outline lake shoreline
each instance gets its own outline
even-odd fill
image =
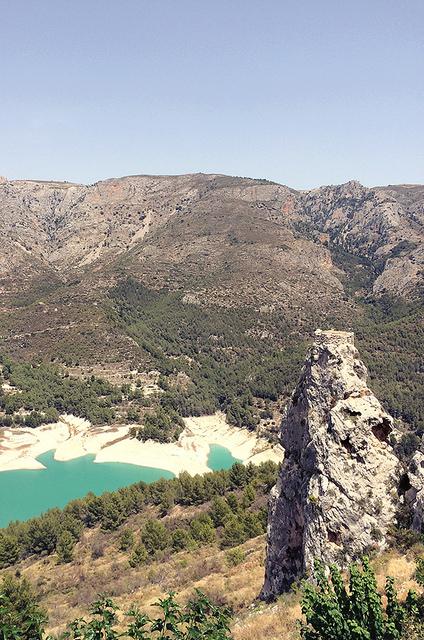
[[[9,471],[0,474],[0,493],[1,497],[0,528],[5,527],[12,521],[23,521],[40,515],[53,508],[63,509],[70,501],[82,498],[91,492],[96,496],[140,482],[150,483],[162,479],[170,479],[175,476],[167,470],[117,463],[93,464],[93,453],[66,462],[56,461],[53,450],[40,455],[38,459],[43,468],[42,472],[33,469]]]
[[[185,427],[178,441],[174,443],[142,442],[129,437],[130,425],[116,425],[100,427],[94,427],[86,420],[69,415],[62,415],[58,422],[33,429],[21,428],[5,428],[0,433],[0,471],[46,468],[36,459],[42,454],[54,450],[54,460],[61,461],[73,460],[88,454],[93,454],[95,463],[117,462],[167,470],[176,475],[187,470],[191,475],[209,472],[208,459],[211,444],[220,445],[228,449],[235,458],[245,463],[259,463],[266,460],[280,462],[283,457],[283,450],[277,445],[272,445],[266,439],[258,437],[255,433],[229,425],[221,411],[209,416],[191,417],[184,419]]]

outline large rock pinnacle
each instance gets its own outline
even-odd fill
[[[270,600],[289,589],[292,583],[312,568],[314,559],[320,559],[326,563],[344,564],[373,548],[384,548],[388,527],[394,522],[397,498],[398,462],[390,444],[393,421],[367,386],[367,371],[354,345],[354,333],[318,330],[315,335],[315,342],[303,369],[300,380],[292,396],[281,426],[281,441],[285,451],[285,458],[278,481],[272,492],[268,531],[268,544],[265,583],[260,597]]]

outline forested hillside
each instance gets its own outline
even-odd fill
[[[422,208],[424,189],[419,185],[369,189],[355,182],[301,192],[269,181],[218,175],[193,174],[184,176],[132,176],[104,181],[89,186],[52,182],[1,181],[0,188],[4,257],[1,266],[0,352],[17,366],[24,362],[54,362],[77,377],[102,377],[120,387],[129,383],[131,388],[152,369],[160,371],[160,396],[149,411],[123,387],[123,405],[117,408],[119,389],[98,395],[93,380],[77,391],[73,380],[56,384],[65,410],[72,410],[96,423],[123,417],[128,409],[133,423],[149,414],[149,433],[166,432],[166,440],[178,437],[179,416],[206,414],[221,408],[233,424],[253,429],[259,425],[272,434],[315,328],[353,329],[371,374],[373,388],[390,411],[405,422],[405,428],[420,434],[423,428],[422,405],[423,312],[422,303]],[[40,391],[45,408],[53,408],[45,389]],[[19,402],[9,397],[2,404]]]

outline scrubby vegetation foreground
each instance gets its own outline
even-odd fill
[[[412,590],[398,598],[392,578],[387,579],[384,592],[378,590],[374,572],[365,558],[361,566],[353,564],[347,581],[335,565],[327,574],[319,564],[315,570],[315,582],[305,582],[275,605],[253,604],[263,578],[263,534],[265,528],[267,496],[277,474],[276,464],[265,463],[259,466],[235,464],[230,470],[192,477],[188,475],[147,485],[140,483],[100,497],[91,496],[75,501],[62,510],[56,509],[24,523],[13,523],[0,534],[0,557],[3,567],[8,566],[0,590],[0,640],[48,640],[47,629],[68,640],[114,640],[119,637],[147,640],[251,640],[259,638],[279,639],[278,624],[284,640],[423,640],[424,596]],[[419,537],[405,529],[396,531],[392,540],[403,553],[413,544],[419,550],[414,582],[424,587],[424,560]],[[205,569],[200,575],[193,565],[196,558]],[[108,591],[88,608],[97,591]],[[283,620],[291,617],[298,621],[289,625],[289,634]],[[235,586],[243,596],[234,598],[231,592]],[[99,546],[99,535],[104,539],[107,549]],[[36,596],[26,578],[36,585]],[[168,585],[158,576],[169,575]],[[181,595],[174,596],[170,589],[181,591]],[[50,622],[44,609],[48,605]]]
[[[314,582],[303,582],[301,608],[303,616],[298,622],[299,638],[307,640],[421,640],[424,636],[424,595],[411,590],[401,603],[395,590],[393,578],[387,577],[383,599],[378,591],[376,577],[368,559],[364,558],[362,565],[352,564],[349,569],[349,579],[345,581],[339,569],[334,565],[327,570],[317,562],[314,573]],[[90,618],[79,618],[69,623],[66,631],[59,637],[68,640],[81,640],[129,638],[136,640],[231,640],[230,624],[232,615],[230,609],[214,604],[198,589],[195,594],[184,606],[180,605],[172,592],[154,603],[154,607],[159,608],[159,615],[151,617],[136,606],[122,612],[112,599],[102,595],[89,609]],[[5,576],[0,591],[0,640],[48,640],[45,631],[47,616],[39,605],[28,581]],[[416,582],[424,587],[424,559],[419,559],[416,571]]]
[[[152,618],[135,607],[124,613],[126,623],[120,620],[119,611],[113,600],[103,596],[90,607],[91,619],[86,620],[82,618],[75,620],[68,625],[68,630],[60,637],[76,640],[85,640],[102,639],[112,640],[119,637],[128,637],[137,640],[163,639],[192,640],[208,639],[213,640],[227,640],[231,638],[229,631],[230,611],[222,607],[216,606],[201,592],[197,592],[195,597],[188,602],[185,607],[181,607],[176,601],[173,594],[158,601],[156,605],[160,610],[159,617]],[[28,583],[5,578],[0,593],[0,640],[41,640],[46,637],[44,629],[47,618],[42,609],[38,606]]]

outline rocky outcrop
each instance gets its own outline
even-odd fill
[[[298,216],[298,222],[309,224],[309,231],[316,235],[320,231],[333,251],[342,250],[365,261],[373,270],[373,293],[380,295],[387,294],[407,297],[416,295],[423,282],[424,250],[423,236],[424,232],[422,215],[424,191],[420,185],[402,185],[394,187],[368,189],[355,180],[345,184],[324,187],[303,193],[297,203],[296,212]]]
[[[411,528],[419,533],[424,533],[424,454],[418,450],[413,457],[410,463],[407,474],[403,477],[404,485],[404,500],[411,511],[412,519]]]
[[[268,544],[265,583],[260,597],[269,600],[289,589],[292,583],[311,569],[314,559],[320,559],[326,563],[337,562],[343,565],[371,548],[385,547],[387,530],[395,519],[399,465],[390,443],[393,427],[393,421],[367,386],[367,372],[354,345],[354,333],[331,331],[317,331],[313,347],[304,367],[299,383],[293,394],[281,427],[281,441],[286,453],[278,482],[272,493],[268,532]]]

